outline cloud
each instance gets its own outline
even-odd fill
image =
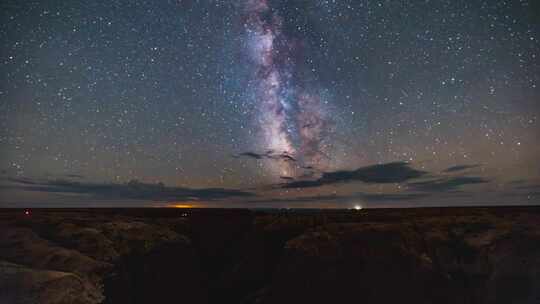
[[[283,188],[302,188],[315,187],[332,184],[358,181],[366,183],[399,183],[424,176],[427,172],[412,168],[408,162],[392,162],[390,163],[373,165],[359,168],[355,170],[344,170],[329,172],[324,172],[320,178],[315,180],[299,180],[282,185]]]
[[[320,180],[298,180],[292,182],[286,183],[281,185],[282,188],[302,188],[319,187],[325,185],[325,183]]]
[[[428,172],[413,169],[408,162],[391,162],[393,163],[380,164],[364,167],[351,171],[339,171],[324,173],[322,177],[322,181],[334,181],[338,182],[343,181],[356,180],[368,183],[396,183],[403,182],[407,180],[420,177]]]
[[[68,178],[84,179],[85,177],[83,175],[77,174],[66,174],[65,177]]]
[[[514,179],[516,180],[509,181],[508,184],[509,185],[513,186],[517,186],[527,184],[529,183],[529,181],[525,179]]]
[[[459,177],[445,178],[440,178],[432,180],[418,182],[408,183],[409,189],[414,191],[435,192],[447,192],[456,190],[465,185],[486,183],[490,181],[481,177],[467,176],[457,176]]]
[[[266,159],[275,160],[280,160],[285,161],[296,162],[297,160],[287,152],[285,151],[281,153],[277,153],[273,150],[269,150],[264,153],[259,153],[250,151],[244,152],[238,154],[233,156],[233,157],[237,158],[244,157],[250,158],[258,160]]]
[[[508,183],[510,186],[517,190],[534,191],[540,191],[540,183],[537,182],[539,181],[520,179],[522,180],[515,180]]]
[[[462,171],[474,168],[480,167],[482,165],[480,164],[473,164],[469,165],[460,165],[452,166],[442,171],[442,172],[446,173],[450,173]]]
[[[3,180],[14,183],[29,185],[39,185],[40,183],[39,181],[27,178],[21,177],[8,177],[4,179]]]
[[[392,194],[388,193],[379,193],[375,194],[365,194],[361,197],[367,201],[409,201],[421,199],[430,196],[430,194],[424,193],[396,193]]]
[[[235,189],[213,188],[202,188],[198,189],[182,187],[168,187],[161,183],[155,184],[144,183],[133,180],[128,183],[123,184],[115,183],[89,183],[59,179],[57,180],[37,180],[26,178],[7,178],[6,181],[11,183],[0,186],[4,189],[10,189],[48,193],[72,194],[89,195],[98,199],[131,199],[167,201],[168,200],[213,200],[234,197],[248,197],[255,196],[254,193]]]
[[[264,154],[260,154],[255,152],[251,152],[247,151],[249,152],[244,152],[239,154],[236,156],[234,157],[247,157],[255,159],[262,159],[266,157],[268,155]]]
[[[353,202],[384,202],[397,201],[401,202],[405,201],[409,202],[431,196],[431,193],[365,193],[359,192],[351,194],[343,195],[332,194],[328,195],[302,196],[295,197],[252,200],[248,203],[259,204],[257,203],[264,204],[268,203],[277,204],[300,203],[321,203],[344,204],[349,204]]]
[[[269,198],[258,200],[252,200],[248,203],[304,203],[327,202],[335,202],[345,198],[347,196],[340,196],[333,194],[328,195],[304,196],[297,197],[281,198],[275,198],[267,199]]]

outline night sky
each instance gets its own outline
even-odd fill
[[[335,207],[339,208],[540,203],[540,9],[538,1],[362,1],[248,0],[226,1],[1,1],[0,101],[0,206],[110,206]]]

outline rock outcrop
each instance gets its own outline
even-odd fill
[[[422,219],[397,223],[385,223],[375,222],[323,225],[287,242],[284,253],[272,281],[266,288],[264,296],[259,299],[262,303],[345,303],[353,299],[366,303],[393,303],[406,301],[412,303],[537,303],[540,299],[540,254],[539,215],[522,217],[519,222],[514,218],[508,219],[487,215],[480,217],[445,217]]]
[[[17,210],[0,210],[0,303],[75,303],[86,304],[109,303],[242,303],[246,304],[295,303],[454,303],[459,304],[540,303],[540,208],[463,208],[398,210],[253,212],[245,210],[173,210],[169,209],[35,210],[30,217]]]
[[[166,303],[178,295],[177,283],[183,285],[182,298],[191,303],[206,303],[207,291],[203,289],[203,278],[196,255],[188,238],[171,230],[168,225],[158,225],[147,219],[146,222],[136,217],[116,216],[103,216],[91,213],[34,212],[31,217],[19,215],[0,217],[0,303],[149,303],[155,301]]]
[[[3,261],[0,261],[0,303],[29,303],[52,304],[88,304],[99,303],[104,300],[102,292],[85,279],[78,275],[73,273],[49,270],[42,270],[23,266]]]

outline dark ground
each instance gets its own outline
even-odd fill
[[[540,207],[498,207],[486,208],[375,209],[356,211],[307,210],[299,211],[263,211],[200,209],[33,209],[29,215],[18,209],[0,209],[0,303],[262,303],[540,303]]]

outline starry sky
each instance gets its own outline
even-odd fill
[[[117,206],[284,207],[332,208],[534,204],[540,204],[540,5],[538,1],[448,1],[298,0],[54,1],[7,1],[2,1],[0,36],[0,206]]]

